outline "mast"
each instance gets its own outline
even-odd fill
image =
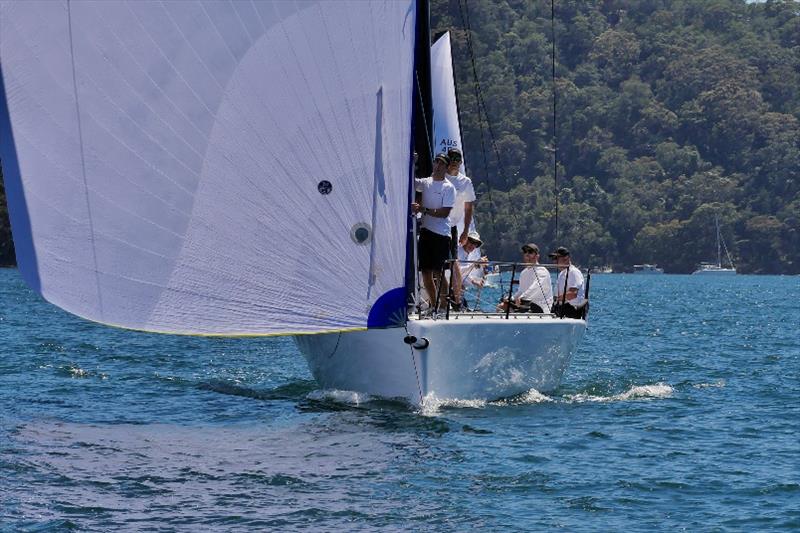
[[[433,147],[433,118],[432,113],[430,31],[429,0],[417,0],[417,14],[414,77],[413,108],[412,128],[414,137],[413,146],[418,156],[417,168],[419,176],[429,176],[432,171]]]
[[[720,229],[718,219],[718,215],[715,214],[716,238],[717,249],[718,255],[718,260],[717,264],[719,268],[722,268],[721,259],[721,250]]]
[[[412,149],[417,155],[416,163],[410,160],[409,187],[409,202],[413,201],[414,193],[414,178],[428,176],[432,174],[433,146],[433,126],[431,80],[431,54],[429,6],[429,0],[416,0],[416,16],[413,87],[412,98],[412,136],[411,143]],[[408,216],[406,255],[406,298],[418,303],[417,256],[416,242],[417,230],[415,220]]]

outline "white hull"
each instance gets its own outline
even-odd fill
[[[734,275],[737,273],[735,269],[727,268],[702,268],[704,269],[699,269],[693,272],[693,275],[716,275],[714,276],[723,275]]]
[[[633,274],[650,275],[658,275],[664,273],[663,269],[658,267],[654,265],[634,265]]]
[[[377,329],[354,332],[296,336],[296,343],[307,360],[313,375],[322,388],[356,391],[384,397],[403,397],[418,405],[428,394],[440,399],[494,399],[512,396],[533,389],[546,393],[557,388],[574,352],[586,329],[586,321],[556,318],[549,315],[512,315],[511,320],[483,315],[463,315],[449,320],[409,320],[407,328],[410,335],[429,340],[429,346],[424,349],[414,349],[403,341],[407,334],[404,328]]]

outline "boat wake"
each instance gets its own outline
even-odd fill
[[[214,392],[221,394],[236,396],[260,400],[286,400],[293,401],[300,400],[313,388],[314,382],[308,381],[301,381],[287,384],[271,389],[257,389],[244,386],[221,380],[202,381],[196,385],[198,389]]]
[[[571,403],[600,402],[608,402],[632,400],[641,400],[663,398],[671,397],[674,391],[672,386],[662,383],[658,383],[650,385],[633,386],[624,392],[618,394],[607,396],[601,396],[583,393],[566,395],[564,399]]]
[[[318,390],[310,391],[306,396],[306,399],[319,402],[331,402],[344,404],[354,406],[359,406],[369,402],[377,398],[365,393],[345,390],[330,389]]]
[[[596,402],[611,402],[635,400],[647,400],[671,397],[675,390],[672,386],[662,383],[634,386],[621,393],[609,395],[598,395],[583,393],[548,396],[534,389],[513,397],[498,400],[488,401],[484,399],[466,399],[437,398],[433,393],[425,397],[420,413],[425,416],[434,416],[440,414],[441,410],[451,408],[464,408],[481,409],[490,406],[498,407],[531,405],[543,403],[555,403],[562,404]]]
[[[595,402],[599,403],[635,400],[647,400],[672,397],[674,390],[672,386],[662,383],[647,385],[635,385],[620,393],[607,395],[584,393],[575,393],[549,396],[534,389],[529,390],[516,396],[497,400],[477,399],[439,398],[433,392],[426,395],[420,405],[409,404],[407,400],[384,398],[354,391],[333,389],[319,389],[309,390],[314,382],[307,382],[291,384],[274,389],[261,391],[222,382],[204,382],[199,385],[201,389],[209,390],[220,393],[263,400],[295,400],[306,401],[318,406],[327,406],[331,408],[367,408],[371,405],[400,402],[422,416],[439,416],[443,410],[454,409],[483,409],[489,407],[499,407],[533,405],[545,403],[566,404]],[[718,384],[703,384],[707,386],[721,386]]]

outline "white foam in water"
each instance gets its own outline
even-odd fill
[[[484,408],[488,405],[497,406],[524,405],[555,401],[551,398],[534,389],[530,389],[525,393],[511,399],[505,399],[493,401],[488,401],[485,399],[469,399],[439,398],[430,392],[423,400],[420,412],[423,416],[435,416],[440,414],[440,408],[465,408],[480,409]]]
[[[332,389],[327,390],[315,390],[307,394],[308,399],[320,401],[334,401],[334,402],[357,406],[369,401],[371,397],[369,394],[352,391]]]
[[[611,398],[615,400],[625,400],[635,398],[665,398],[671,396],[674,390],[671,386],[661,383],[653,385],[635,386],[623,393]]]
[[[510,399],[499,400],[491,403],[493,405],[524,405],[555,401],[552,398],[539,392],[538,390],[532,388],[523,394]]]
[[[554,401],[551,397],[550,397],[541,393],[535,389],[531,389],[520,397],[517,403],[531,404]]]
[[[72,377],[76,377],[79,378],[86,377],[88,376],[88,372],[78,367],[69,367],[68,371]]]
[[[672,386],[662,383],[658,383],[653,385],[648,385],[634,386],[622,393],[610,396],[599,396],[584,394],[569,395],[565,397],[567,400],[577,402],[601,402],[622,401],[634,399],[640,399],[663,398],[670,397],[674,391]]]
[[[438,398],[432,392],[424,397],[419,411],[422,416],[434,416],[438,415],[441,408],[445,407],[468,408],[473,408],[477,409],[484,408],[487,404],[486,399],[474,399],[470,400],[464,399]]]
[[[726,381],[721,379],[713,383],[701,383],[693,385],[694,388],[722,388],[726,386]]]

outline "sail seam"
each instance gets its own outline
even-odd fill
[[[73,40],[73,35],[71,13],[71,1],[67,0],[68,31],[70,47],[70,56],[77,122],[80,151],[82,177],[84,185],[84,197],[86,202],[93,263],[98,299],[100,317],[104,317],[102,292],[100,288],[99,273],[92,215],[86,171],[85,154],[82,130],[82,126],[75,62],[75,50]]]

